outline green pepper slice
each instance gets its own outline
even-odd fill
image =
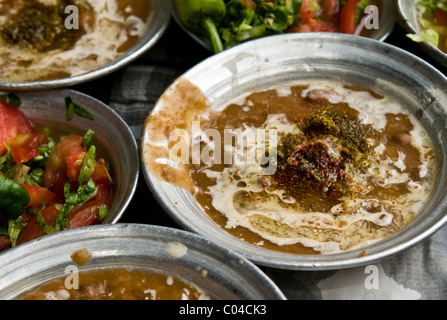
[[[178,12],[180,21],[189,29],[194,32],[204,34],[208,36],[212,44],[214,52],[217,53],[223,51],[223,44],[217,29],[217,25],[221,22],[225,15],[226,11],[226,6],[224,0],[175,0],[174,2]]]
[[[9,219],[15,219],[22,214],[24,207],[29,203],[30,199],[29,193],[27,191],[23,186],[8,178],[0,174],[0,210],[8,215]]]

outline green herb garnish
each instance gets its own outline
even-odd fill
[[[66,110],[65,117],[67,121],[71,121],[73,119],[74,115],[75,114],[82,117],[92,120],[95,120],[95,117],[88,111],[82,106],[76,102],[70,97],[66,97],[65,100]]]

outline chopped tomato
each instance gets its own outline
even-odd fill
[[[48,142],[47,136],[42,133],[28,132],[26,133],[20,133],[16,135],[13,141],[12,146],[12,154],[14,161],[18,164],[26,162],[39,155],[38,147]]]
[[[299,26],[290,28],[288,31],[291,32],[338,32],[337,28],[329,21],[324,21],[316,18],[316,12],[312,10],[311,2],[316,0],[304,0],[301,5],[299,12],[300,19],[301,18]],[[333,0],[330,1],[324,0],[328,2],[326,10],[328,10],[328,15],[333,13],[335,9],[335,4]],[[330,7],[330,4],[334,5],[334,9]]]
[[[95,184],[107,184],[111,182],[112,182],[112,180],[107,168],[106,167],[106,163],[104,159],[100,158],[98,160],[91,177]]]
[[[323,0],[322,9],[322,17],[324,21],[329,22],[335,21],[339,13],[340,7],[339,0]]]
[[[58,197],[63,198],[64,198],[64,187],[65,183],[69,181],[66,176],[62,174],[57,181],[52,189],[52,193],[53,191]]]
[[[446,26],[447,26],[447,12],[441,9],[437,8],[436,8],[435,12],[437,21],[439,25]]]
[[[71,154],[75,154],[87,151],[82,146],[83,137],[75,135],[71,135],[66,137],[56,145],[51,154],[47,162],[46,169],[44,175],[43,182],[43,186],[51,190],[56,184],[62,175],[64,174],[67,162],[67,157]]]
[[[30,221],[34,219],[35,215],[30,213],[26,213],[26,212],[21,215],[22,219],[22,223],[25,224],[29,223]]]
[[[67,156],[66,161],[67,162],[66,167],[66,174],[67,178],[71,181],[76,181],[79,177],[80,172],[82,167],[83,160],[86,153],[85,151],[79,152],[79,150],[75,150],[78,148],[76,148],[71,151],[69,156]]]
[[[31,240],[47,235],[38,224],[36,216],[34,216],[30,222],[25,226],[20,235],[18,240],[18,244],[22,244]],[[56,206],[56,204],[54,204],[40,211],[40,213],[46,224],[51,225],[49,226],[54,226],[58,215],[59,211]]]
[[[22,185],[28,192],[30,196],[30,201],[27,206],[28,207],[36,207],[47,206],[56,203],[60,203],[61,199],[58,195],[45,188],[23,184]]]
[[[5,145],[12,143],[15,137],[18,133],[23,133],[32,132],[33,126],[30,120],[26,116],[23,112],[11,106],[2,100],[0,100],[0,156],[4,155],[7,150]]]
[[[348,34],[354,34],[357,27],[357,22],[356,24],[355,18],[357,7],[357,6],[361,0],[348,0],[348,1],[343,7],[341,11],[340,32]]]
[[[9,238],[10,237],[4,236],[0,236],[0,251],[4,250],[4,249],[8,248],[11,242]]]
[[[299,11],[299,15],[303,23],[306,23],[313,19],[315,19],[315,13],[311,8],[311,1],[315,1],[313,0],[303,0]]]
[[[109,185],[102,184],[97,186],[98,190],[96,196],[90,201],[78,208],[73,211],[68,215],[68,219],[70,222],[70,229],[92,225],[98,224],[101,222],[98,218],[98,211],[100,206],[107,205],[110,197],[111,189]]]

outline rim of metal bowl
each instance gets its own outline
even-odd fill
[[[140,160],[137,143],[131,130],[127,124],[116,111],[101,101],[88,95],[72,89],[53,89],[52,90],[21,92],[17,93],[22,102],[21,108],[28,108],[32,110],[34,105],[43,112],[47,112],[52,114],[56,114],[59,119],[65,121],[65,108],[64,97],[69,96],[75,101],[82,105],[86,106],[96,119],[103,118],[108,119],[103,123],[102,127],[113,125],[114,130],[118,130],[128,148],[128,164],[132,170],[132,174],[128,178],[128,188],[126,192],[127,197],[120,198],[120,206],[116,208],[117,212],[116,215],[110,215],[101,223],[106,224],[113,224],[119,221],[134,196],[138,184],[140,165]],[[78,125],[73,125],[74,130],[80,130],[81,125],[87,126],[88,119],[81,117],[75,117],[71,122],[78,122]],[[103,136],[105,141],[106,134],[97,132],[96,134]],[[99,148],[108,148],[105,146],[96,146]],[[41,112],[38,117],[45,117]],[[26,110],[22,110],[26,113]]]
[[[170,22],[170,13],[165,0],[149,0],[153,6],[148,19],[150,26],[145,35],[130,49],[124,54],[112,62],[95,70],[82,74],[66,78],[50,80],[25,82],[4,82],[0,81],[0,90],[18,91],[23,90],[46,90],[72,86],[100,78],[116,71],[130,63],[144,54],[155,45],[165,32]]]
[[[248,42],[213,56],[193,67],[182,76],[200,88],[208,98],[212,106],[221,107],[227,104],[232,98],[240,96],[245,90],[256,91],[271,87],[278,78],[277,73],[284,76],[283,83],[289,83],[296,79],[325,79],[345,81],[375,90],[374,85],[393,93],[401,99],[407,98],[404,82],[415,98],[412,102],[418,106],[413,112],[429,111],[431,119],[445,119],[447,112],[447,96],[442,88],[447,86],[447,78],[427,62],[406,51],[389,44],[361,37],[338,34],[308,34],[280,35]],[[149,188],[166,212],[182,227],[205,236],[240,253],[258,264],[282,269],[303,270],[330,270],[348,268],[368,264],[393,255],[418,243],[442,227],[447,221],[447,200],[438,194],[434,207],[425,215],[420,215],[402,230],[371,246],[337,254],[319,255],[297,255],[268,250],[247,243],[232,236],[212,221],[197,203],[192,195],[185,190],[158,179],[150,173],[144,164],[144,152],[140,152],[144,176]],[[438,98],[439,102],[432,100],[422,106],[418,94],[423,94],[424,90]],[[144,129],[139,149],[143,150],[147,137]],[[437,175],[438,184],[447,183],[441,172]],[[447,135],[447,130],[442,123],[440,135]],[[444,162],[440,161],[440,171],[446,170]],[[236,76],[237,69],[236,64],[240,65],[240,77]],[[439,148],[446,152],[439,136]],[[438,185],[433,188],[436,194],[440,189]],[[431,124],[425,124],[427,130],[436,130],[430,128]],[[420,83],[413,82],[418,74]],[[232,85],[235,79],[241,80],[236,85]],[[279,53],[290,52],[289,57]],[[363,67],[362,63],[368,63],[368,68]],[[356,79],[348,81],[349,75]],[[341,61],[338,66],[332,61]],[[152,112],[157,112],[157,103]],[[394,80],[400,73],[402,78]],[[306,58],[312,61],[300,61]],[[421,88],[425,84],[429,88]],[[378,75],[380,71],[383,79]],[[277,63],[274,68],[271,64]]]
[[[414,34],[420,31],[418,27],[416,7],[417,0],[396,0],[396,6],[398,13],[398,20],[401,25],[405,28],[408,33]],[[447,67],[447,54],[432,44],[428,42],[422,42],[418,43],[414,42],[415,45],[419,46],[433,59],[442,65]]]
[[[385,0],[380,0],[381,10],[387,13],[380,16],[379,29],[373,32],[370,38],[380,41],[385,41],[393,30],[396,22],[395,6],[393,1]],[[173,2],[175,0],[169,0],[168,3],[171,14],[174,19],[179,26],[192,38],[203,47],[209,51],[213,51],[211,43],[208,38],[199,34],[195,33],[191,31],[182,24],[179,18],[178,12]]]
[[[273,281],[260,269],[244,257],[197,234],[178,229],[161,226],[137,224],[118,224],[113,225],[100,225],[68,230],[63,233],[56,233],[10,250],[0,258],[0,278],[5,279],[0,284],[0,295],[2,299],[13,299],[26,291],[56,278],[63,277],[65,268],[74,264],[70,256],[75,251],[85,249],[92,254],[91,261],[78,269],[86,271],[96,269],[115,268],[157,269],[156,272],[171,273],[178,276],[197,280],[196,285],[212,283],[212,291],[221,291],[221,287],[231,292],[231,295],[238,295],[250,299],[263,299],[286,300],[285,296]],[[186,253],[180,257],[173,257],[167,250],[168,243],[179,243],[186,246]],[[175,268],[165,270],[165,266],[174,266]]]

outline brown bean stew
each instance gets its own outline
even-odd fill
[[[194,285],[179,278],[150,271],[133,269],[133,270],[116,268],[118,269],[109,269],[79,272],[79,286],[71,289],[72,281],[68,281],[71,288],[67,288],[67,279],[65,278],[54,280],[36,289],[25,294],[21,299],[26,300],[189,300],[210,299],[210,296]]]
[[[149,28],[149,15],[152,10],[148,1],[130,0],[1,0],[0,8],[0,81],[11,82],[26,82],[58,79],[75,76],[92,71],[106,65],[115,60],[136,44]]]
[[[198,88],[184,79],[180,79],[171,90],[167,91],[160,101],[161,110],[149,116],[145,124],[150,143],[146,143],[143,149],[146,166],[157,177],[189,190],[211,218],[229,233],[250,243],[269,249],[302,254],[315,253],[326,254],[349,250],[385,238],[399,230],[417,215],[431,191],[435,169],[432,143],[427,133],[417,120],[393,99],[381,96],[373,92],[333,82],[315,81],[284,86],[248,94],[220,110],[213,109]],[[169,161],[176,163],[176,167],[171,166]],[[164,146],[160,142],[171,141]]]

